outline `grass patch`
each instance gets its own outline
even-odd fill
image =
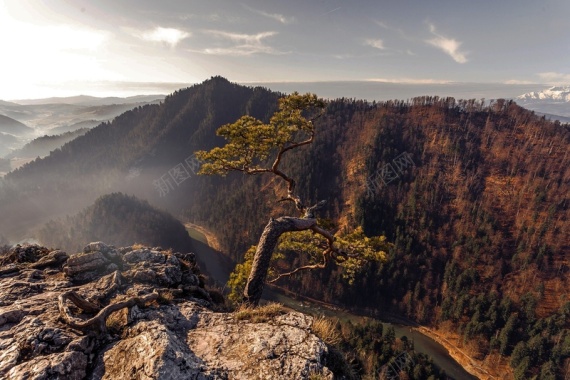
[[[336,328],[337,321],[327,318],[323,316],[319,316],[314,319],[311,327],[311,331],[328,345],[331,346],[335,346],[339,344],[341,340],[341,336],[339,332]]]
[[[330,379],[320,372],[310,372],[308,376],[308,380],[327,380]]]
[[[268,304],[254,308],[249,306],[243,306],[243,305],[234,312],[234,316],[236,320],[248,320],[254,323],[259,323],[266,322],[273,319],[274,317],[285,314],[287,312],[284,306],[280,304],[276,303],[268,303]]]

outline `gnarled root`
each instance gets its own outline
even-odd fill
[[[140,297],[133,297],[126,300],[111,304],[105,307],[100,310],[96,305],[86,300],[74,291],[70,291],[60,294],[58,298],[58,305],[61,317],[68,325],[79,330],[96,329],[102,332],[106,332],[106,319],[114,312],[127,307],[131,307],[135,305],[142,305],[155,300],[160,296],[156,290],[154,292]],[[98,312],[95,316],[87,320],[83,320],[72,315],[66,303],[67,300],[71,301],[73,304],[87,312]]]

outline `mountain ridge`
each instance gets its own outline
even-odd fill
[[[33,99],[26,99],[16,100],[7,103],[22,105],[33,105],[56,104],[81,105],[86,106],[91,106],[115,104],[140,103],[151,102],[164,99],[165,95],[161,94],[155,95],[138,95],[126,97],[100,97],[85,95],[81,95],[65,97],[56,97]]]
[[[530,101],[535,100],[547,100],[565,102],[570,102],[570,86],[553,86],[541,91],[535,91],[523,94],[517,97],[518,100]]]
[[[23,123],[10,117],[0,114],[0,132],[8,133],[13,135],[20,136],[32,133],[34,130]]]
[[[321,217],[339,221],[339,228],[362,226],[368,235],[384,234],[396,245],[386,264],[367,266],[351,287],[334,267],[289,279],[284,285],[292,291],[341,305],[384,309],[400,313],[422,323],[445,326],[448,331],[459,334],[463,350],[480,359],[489,371],[511,374],[516,370],[528,376],[556,368],[559,372],[570,358],[565,341],[568,332],[566,290],[570,288],[569,249],[570,234],[569,163],[570,127],[544,119],[508,100],[486,102],[425,96],[406,101],[369,102],[346,99],[328,100],[326,112],[317,122],[315,142],[292,157],[284,157],[283,170],[297,179],[297,189],[308,201],[329,200]],[[274,203],[286,189],[262,176],[197,177],[192,154],[196,149],[209,149],[222,143],[214,130],[246,113],[265,121],[275,108],[278,95],[262,88],[244,88],[219,77],[168,96],[162,104],[140,107],[99,126],[55,152],[8,175],[0,194],[0,206],[5,214],[19,213],[18,221],[2,222],[2,230],[21,228],[51,212],[61,212],[66,204],[79,208],[104,192],[125,190],[217,232],[223,249],[235,260],[240,260],[246,249],[257,242],[267,218],[295,212],[286,205]],[[283,267],[295,264],[284,260]],[[526,356],[526,366],[518,368]],[[513,368],[507,364],[513,356]]]

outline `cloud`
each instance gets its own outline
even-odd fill
[[[388,83],[401,84],[448,84],[453,83],[452,81],[435,79],[425,79],[403,78],[391,78],[393,79],[385,78],[370,78],[365,81],[376,82]]]
[[[248,6],[244,4],[242,4],[243,7],[251,12],[261,15],[268,18],[274,19],[283,24],[289,24],[294,22],[296,20],[292,17],[287,17],[283,15],[276,13],[270,13],[255,9]]]
[[[386,49],[384,45],[384,43],[382,39],[369,39],[365,40],[365,45],[373,47],[377,49],[383,50]]]
[[[434,25],[430,23],[430,32],[436,37],[425,41],[429,44],[441,50],[450,56],[458,63],[466,63],[468,60],[466,56],[466,53],[459,50],[462,44],[462,43],[452,38],[448,38],[444,36],[437,33]]]
[[[321,16],[335,12],[340,10],[343,7],[338,7],[336,8],[335,8],[331,10],[325,12],[320,15]]]
[[[536,82],[526,80],[522,80],[512,79],[511,80],[507,80],[503,82],[504,84],[511,85],[523,85],[536,84]]]
[[[170,28],[157,27],[149,31],[143,32],[140,36],[142,39],[153,42],[158,42],[165,43],[171,46],[171,47],[175,47],[179,42],[191,36],[191,34],[182,30]]]
[[[217,30],[205,30],[202,32],[215,38],[228,41],[234,45],[229,46],[210,48],[206,48],[197,52],[206,54],[217,55],[223,55],[246,56],[260,53],[269,54],[284,54],[284,53],[276,50],[271,46],[264,44],[264,39],[274,36],[279,33],[273,31],[263,32],[255,34],[235,33]]]
[[[550,84],[570,84],[570,74],[561,73],[553,72],[544,72],[538,74],[539,78],[545,83]]]

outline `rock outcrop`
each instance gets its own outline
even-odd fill
[[[204,286],[193,254],[165,251],[159,248],[131,247],[117,248],[98,242],[85,247],[84,252],[68,256],[65,252],[32,245],[18,246],[0,256],[0,378],[12,379],[303,379],[315,374],[332,379],[333,375],[325,365],[328,355],[327,345],[310,332],[312,318],[299,313],[283,313],[263,321],[237,318],[235,314],[215,312],[216,306]]]

